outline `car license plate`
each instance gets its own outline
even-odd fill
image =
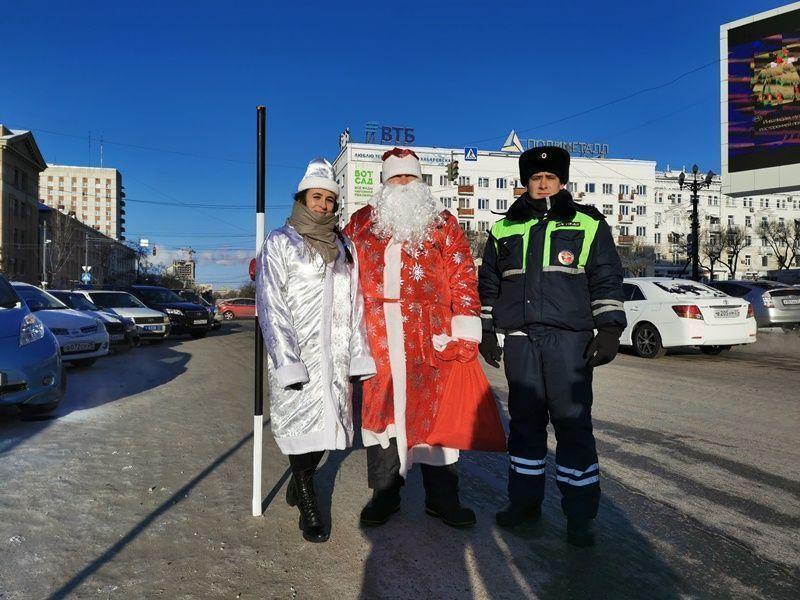
[[[739,309],[724,309],[720,310],[715,310],[714,314],[715,318],[723,319],[734,318],[739,317]]]
[[[197,319],[195,320],[194,321],[194,325],[203,325],[207,324],[207,320],[203,319]]]
[[[94,343],[74,343],[72,344],[68,344],[63,347],[63,352],[67,353],[78,352],[90,351],[94,349]]]
[[[800,298],[796,298],[794,299],[787,299],[782,301],[784,306],[785,305],[796,305],[800,304]]]
[[[110,335],[110,341],[120,341],[124,339],[124,335],[122,334],[112,334],[114,335]]]
[[[155,325],[146,325],[142,328],[146,331],[161,331],[163,326]]]

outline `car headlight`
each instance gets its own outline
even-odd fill
[[[167,313],[167,314],[179,316],[183,315],[183,313],[181,310],[172,308],[167,308],[163,311]]]
[[[37,317],[31,314],[27,314],[23,319],[20,329],[19,346],[21,347],[43,338],[45,334],[45,326]]]
[[[137,328],[133,320],[129,319],[123,319],[123,323],[126,331],[133,331]]]
[[[99,332],[106,331],[105,325],[103,321],[99,319],[96,319],[97,327],[98,325],[98,330]]]

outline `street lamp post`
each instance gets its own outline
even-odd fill
[[[696,281],[700,281],[699,256],[699,217],[698,212],[699,196],[698,192],[703,187],[709,187],[715,174],[710,169],[702,180],[698,179],[699,167],[695,164],[692,168],[692,181],[687,182],[685,173],[681,172],[678,179],[679,187],[681,190],[686,186],[692,193],[691,200],[692,204],[691,241],[692,280]]]

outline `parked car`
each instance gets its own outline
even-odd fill
[[[98,318],[102,321],[109,335],[109,341],[111,348],[120,349],[130,349],[139,345],[140,339],[136,324],[130,319],[103,311],[82,294],[75,292],[60,290],[49,290],[49,293],[61,301],[70,308]]]
[[[95,363],[99,357],[107,355],[109,351],[109,335],[102,321],[96,317],[86,315],[70,308],[49,293],[32,285],[13,281],[12,286],[18,295],[55,336],[59,343],[62,360],[79,367],[88,367]]]
[[[731,296],[747,300],[753,307],[755,318],[759,327],[768,327],[779,326],[789,329],[800,327],[800,288],[777,282],[766,280],[747,281],[743,280],[710,281],[708,285]]]
[[[58,406],[65,394],[67,377],[62,362],[58,341],[37,316],[33,314],[4,277],[0,276],[0,405],[16,405],[27,412],[50,412]]]
[[[195,291],[194,290],[180,289],[173,289],[173,291],[185,300],[206,307],[213,319],[211,328],[215,330],[221,328],[222,316],[218,314],[217,307]]]
[[[204,306],[185,301],[178,295],[166,288],[156,286],[134,285],[127,290],[138,298],[148,307],[167,314],[171,323],[172,334],[189,334],[195,339],[205,337],[211,328],[213,320],[208,311]]]
[[[696,346],[705,354],[715,355],[734,346],[756,342],[757,327],[752,306],[744,300],[732,297],[706,285],[689,280],[655,277],[651,278],[626,278],[622,286],[626,297],[624,305],[628,324],[621,337],[620,343],[624,346],[631,346],[638,356],[646,358],[658,358],[665,354],[667,348]]]
[[[236,298],[230,299],[220,300],[217,308],[224,320],[230,320],[246,318],[255,318],[256,314],[256,309],[255,300],[251,298]]]
[[[83,295],[95,305],[105,312],[132,320],[135,323],[140,340],[155,344],[162,343],[171,331],[170,319],[165,313],[148,308],[138,298],[127,292],[121,291],[93,290],[73,290],[74,293]]]

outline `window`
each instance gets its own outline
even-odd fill
[[[636,186],[636,194],[639,195],[646,195],[647,190],[647,186],[645,185],[640,184]]]
[[[768,257],[766,256],[762,256],[762,266],[764,267],[768,266]]]
[[[509,208],[507,206],[508,204],[508,200],[506,199],[497,199],[496,202],[496,210],[501,211],[505,211]]]
[[[743,261],[745,266],[751,266],[751,255],[747,254],[744,257],[744,261]]]
[[[656,203],[663,203],[663,193],[659,193],[656,197]]]
[[[749,228],[752,227],[752,217],[748,215],[749,216],[745,216],[745,226]]]
[[[451,208],[451,199],[447,197],[443,197],[445,198],[441,198],[441,202],[444,207],[448,209]]]
[[[680,193],[676,195],[676,202],[679,204],[683,203],[682,202],[682,193],[681,195]]]
[[[625,301],[631,301],[644,300],[646,299],[640,288],[636,285],[628,283],[623,283],[622,287]]]
[[[478,180],[478,187],[481,188],[488,188],[489,186],[489,178],[485,177],[479,177]]]
[[[466,186],[470,185],[470,177],[468,176],[460,176],[458,180],[458,185],[461,186]]]
[[[732,215],[728,215],[728,227],[730,227],[734,226],[735,222],[734,216]]]
[[[442,186],[448,186],[449,184],[449,180],[447,176],[445,175],[440,175],[439,180],[439,185]]]
[[[745,237],[746,246],[752,246],[752,236],[748,235]]]
[[[619,214],[622,215],[628,215],[630,209],[629,205],[625,204],[621,204],[619,207]]]
[[[471,229],[471,222],[469,221],[460,221],[459,223],[461,227],[464,231],[470,231]]]
[[[640,205],[635,207],[635,211],[637,215],[646,215],[646,206],[644,205]]]
[[[624,235],[625,236],[629,235],[629,230],[628,226],[620,226],[620,235]]]
[[[646,235],[646,227],[642,226],[637,226],[636,229],[636,236],[645,237]]]
[[[488,210],[489,208],[489,200],[484,198],[479,198],[477,202],[478,202],[478,209],[484,210]]]
[[[457,206],[461,209],[469,209],[470,207],[470,199],[468,198],[459,198],[458,201],[459,206]]]
[[[485,221],[478,221],[477,226],[478,224],[478,231],[482,232],[486,232],[489,231],[489,223]]]
[[[595,193],[595,185],[596,184],[587,182],[585,185],[585,192],[588,193]]]
[[[656,244],[660,244],[661,242],[661,233],[655,233],[654,236],[654,243]]]
[[[429,186],[433,186],[432,179],[432,175],[430,174],[423,174],[422,177],[423,182]],[[109,198],[110,196],[109,192],[106,193],[106,198]]]
[[[612,194],[613,192],[613,186],[614,185],[606,183],[602,184],[602,193],[605,194]]]
[[[571,193],[577,193],[577,183],[573,182],[569,182],[568,185],[568,191]]]
[[[619,194],[626,195],[629,193],[629,185],[625,184],[619,184]]]
[[[497,178],[496,181],[496,188],[499,189],[505,189],[507,186],[507,182],[505,178]]]
[[[603,204],[602,207],[602,214],[608,216],[613,215],[613,204]]]

